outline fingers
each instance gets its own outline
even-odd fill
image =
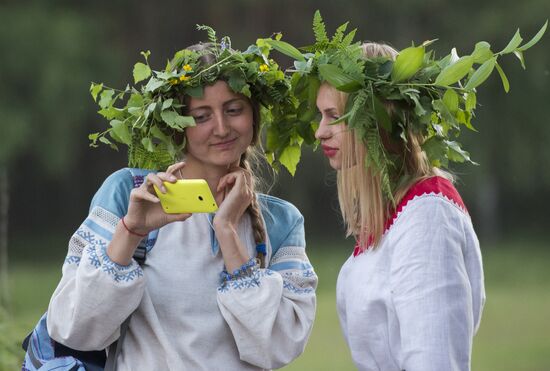
[[[237,179],[237,175],[234,173],[229,173],[222,177],[219,182],[216,191],[219,192],[230,185],[233,185]]]
[[[146,188],[149,192],[153,193],[153,185],[157,187],[162,193],[166,193],[166,189],[163,183],[168,182],[173,183],[177,181],[177,179],[174,175],[166,173],[160,172],[155,174],[151,173],[147,175],[144,183],[142,186]]]
[[[159,198],[155,195],[151,193],[147,190],[140,187],[140,188],[133,189],[131,192],[131,199],[135,201],[141,200],[148,201],[155,203],[156,203],[160,202]]]
[[[185,163],[186,162],[182,161],[171,165],[167,168],[166,173],[172,175],[177,175],[181,176],[181,174],[180,172],[183,167],[185,167]]]
[[[230,169],[232,171],[221,178],[217,188],[217,192],[219,192],[229,185],[238,185],[236,186],[244,185],[248,189],[253,188],[253,181],[252,174],[248,170],[238,167]]]
[[[225,189],[229,191],[225,193],[224,199],[230,198],[236,200],[240,200],[239,202],[248,206],[254,195],[253,179],[250,173],[244,170],[241,170],[230,173],[221,178],[217,188],[217,193]]]
[[[183,214],[167,214],[167,219],[168,223],[174,222],[177,221],[183,221],[189,218],[192,214],[190,213],[187,213]]]

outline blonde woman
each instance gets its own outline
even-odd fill
[[[348,236],[356,236],[357,242],[354,252],[341,268],[337,284],[337,305],[341,326],[355,363],[360,370],[408,371],[447,370],[469,370],[473,338],[478,328],[485,299],[482,262],[479,244],[468,212],[449,175],[430,164],[421,146],[423,139],[421,134],[411,129],[405,131],[406,141],[383,130],[379,131],[381,141],[389,155],[401,159],[399,184],[393,194],[394,204],[384,194],[381,174],[365,164],[368,146],[345,122],[330,124],[345,115],[347,95],[325,82],[319,88],[316,104],[321,114],[320,124],[315,134],[332,168],[337,171],[339,201]],[[366,43],[361,46],[365,58],[382,57],[396,58],[397,52],[386,44]],[[387,100],[384,104],[390,117],[393,110],[392,103]],[[411,113],[408,120],[417,119]]]

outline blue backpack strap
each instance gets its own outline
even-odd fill
[[[76,354],[58,354],[58,343],[56,343],[48,336],[46,314],[44,314],[33,331],[26,338],[23,345],[26,352],[22,368],[22,370],[35,371],[33,370],[86,371],[98,371],[103,370],[103,365],[105,361],[105,352],[101,351],[95,352],[80,352],[80,357]]]

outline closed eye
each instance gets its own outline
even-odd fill
[[[243,108],[241,107],[233,107],[235,108],[230,108],[226,110],[226,113],[231,116],[235,116],[239,115],[243,112]]]
[[[198,111],[200,112],[195,112],[192,114],[194,119],[196,123],[200,123],[205,122],[209,120],[211,116],[211,113],[203,111],[203,112]]]

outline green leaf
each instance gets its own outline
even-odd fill
[[[437,111],[441,117],[441,124],[445,133],[449,130],[451,126],[457,127],[456,119],[454,115],[447,107],[445,103],[440,99],[432,101],[432,105],[435,111]]]
[[[99,141],[102,143],[109,145],[113,144],[112,143],[109,139],[104,136],[103,136],[99,138]]]
[[[316,41],[317,44],[321,44],[328,43],[329,41],[326,31],[325,25],[318,9],[314,14],[313,25],[313,29]]]
[[[139,62],[134,65],[133,71],[134,83],[138,83],[138,82],[142,81],[151,76],[151,70],[149,66],[143,63]]]
[[[100,133],[92,133],[88,135],[88,139],[95,143],[98,139]]]
[[[101,83],[99,84],[91,83],[90,90],[90,92],[95,102],[96,100],[97,102],[97,97],[99,93],[103,88],[103,84]]]
[[[347,34],[343,39],[341,45],[343,47],[347,47],[351,45],[355,36],[357,29],[354,29]]]
[[[443,102],[447,108],[452,114],[456,114],[457,110],[458,110],[459,100],[458,94],[452,89],[447,89],[443,96]]]
[[[158,127],[158,126],[155,125],[151,127],[151,134],[156,138],[157,138],[167,145],[171,145],[171,141],[170,137],[164,134]]]
[[[165,84],[166,82],[162,80],[154,78],[151,78],[145,87],[145,91],[148,92],[153,92],[161,86]]]
[[[212,44],[217,44],[217,38],[216,33],[213,28],[210,27],[205,25],[197,25],[197,30],[202,30],[207,31],[208,39]]]
[[[455,63],[450,65],[443,69],[436,79],[435,81],[435,85],[446,86],[452,85],[462,79],[470,70],[474,62],[474,58],[471,56],[465,56],[458,59]]]
[[[425,52],[425,48],[421,46],[419,47],[410,47],[405,49],[400,52],[395,61],[393,65],[393,69],[391,74],[392,80],[395,83],[406,80],[413,76],[422,66],[424,58]]]
[[[448,149],[447,145],[440,137],[433,136],[422,144],[422,150],[426,153],[431,164],[438,167],[446,167],[448,163],[447,155]]]
[[[528,42],[522,46],[517,49],[522,52],[528,49],[534,45],[541,39],[545,32],[548,24],[548,19],[545,23],[533,38]]]
[[[101,93],[100,98],[99,105],[101,108],[105,108],[111,105],[113,100],[114,90],[110,89],[106,89]]]
[[[146,61],[146,62],[148,61],[148,57],[149,57],[151,53],[148,49],[147,51],[141,51],[140,53],[144,58]]]
[[[471,90],[478,86],[482,83],[489,77],[493,70],[495,66],[496,62],[496,57],[493,57],[481,65],[474,73],[470,78],[467,83],[465,87],[466,90]]]
[[[130,145],[132,141],[131,134],[127,125],[123,122],[119,120],[112,120],[110,123],[113,129],[113,131],[120,140],[121,142],[125,144]]]
[[[301,147],[298,143],[293,145],[290,145],[286,147],[280,155],[279,160],[283,166],[285,166],[291,175],[294,176],[298,164],[300,160],[301,154]]]
[[[170,71],[168,72],[161,72],[155,73],[155,76],[160,79],[167,80],[178,78],[179,73],[176,71]]]
[[[307,92],[308,96],[308,103],[310,107],[316,107],[316,100],[318,91],[320,86],[320,82],[318,78],[314,76],[311,76],[307,77],[308,81],[307,88],[308,88]]]
[[[474,58],[474,63],[482,64],[483,63],[492,57],[493,57],[493,53],[490,49],[490,44],[484,41],[483,41],[476,43],[474,51],[471,56]]]
[[[512,53],[520,60],[521,65],[524,70],[526,69],[523,53],[522,51],[517,50]]]
[[[185,88],[185,94],[189,95],[190,97],[197,98],[201,98],[203,95],[203,86],[199,85],[200,86],[190,86]]]
[[[469,153],[462,149],[459,143],[454,141],[445,141],[445,143],[448,147],[447,155],[448,159],[454,162],[458,162],[461,163],[465,161],[469,162],[473,164],[477,164],[471,160],[470,157]]]
[[[335,33],[332,38],[331,42],[332,44],[337,43],[341,43],[344,36],[344,32],[345,32],[349,23],[350,22],[347,22],[338,27]]]
[[[389,133],[393,132],[392,131],[392,126],[390,118],[386,109],[384,106],[376,96],[372,97],[374,104],[374,109],[376,117],[377,120],[379,125]]]
[[[500,76],[505,92],[508,93],[510,88],[509,82],[504,72],[498,63],[497,62],[495,66]]]
[[[477,98],[475,93],[473,92],[469,92],[467,93],[466,94],[466,98],[465,107],[466,111],[470,112],[475,109],[477,102]]]
[[[519,29],[518,29],[508,44],[502,51],[497,54],[501,55],[510,53],[516,50],[520,44],[523,39],[521,37]]]
[[[163,102],[162,106],[162,110],[165,110],[172,106],[173,100],[174,99],[167,99]]]
[[[98,111],[99,114],[104,117],[108,120],[111,120],[115,118],[121,118],[125,115],[122,109],[114,108],[116,107],[109,106]]]
[[[233,91],[240,94],[245,85],[247,84],[246,79],[242,72],[239,70],[232,70],[228,75],[228,84]]]
[[[294,59],[302,62],[306,61],[304,57],[300,51],[290,44],[283,41],[268,39],[266,39],[266,42],[275,49],[284,54]]]
[[[195,124],[194,118],[191,116],[182,116],[171,110],[161,111],[161,117],[164,122],[169,126],[180,131],[189,126],[194,126]]]
[[[154,145],[150,137],[145,137],[143,139],[142,137],[141,143],[146,150],[150,152],[154,152]]]
[[[144,100],[142,95],[140,94],[132,94],[129,99],[127,105],[129,107],[137,107],[142,108],[144,103]]]
[[[319,71],[323,79],[327,81],[331,85],[337,89],[346,92],[353,92],[361,87],[361,83],[343,72],[340,68],[332,64],[323,64],[318,66]]]

